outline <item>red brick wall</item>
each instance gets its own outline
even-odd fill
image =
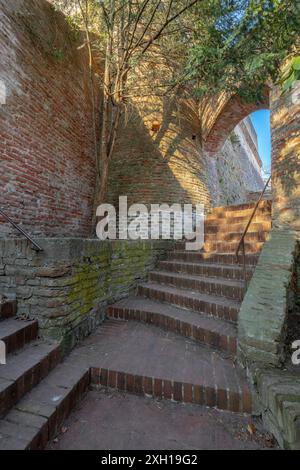
[[[92,208],[95,178],[95,157],[92,127],[92,108],[86,50],[77,51],[76,39],[62,16],[53,10],[49,3],[43,0],[20,0],[12,2],[0,0],[0,79],[7,85],[7,104],[0,106],[0,206],[18,223],[23,222],[23,227],[34,235],[65,236],[88,236],[91,232]],[[17,233],[0,219],[0,236]]]
[[[273,217],[275,227],[299,231],[300,229],[300,87],[298,82],[292,91],[283,95],[280,89],[274,89],[271,95],[271,117],[272,139],[272,179],[273,201]]]

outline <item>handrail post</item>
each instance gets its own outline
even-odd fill
[[[246,263],[246,259],[245,246],[245,242],[243,238],[242,247],[243,263],[243,272],[244,278],[245,288],[247,288],[247,278]]]

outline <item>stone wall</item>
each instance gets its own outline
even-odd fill
[[[207,154],[207,164],[210,168],[209,174],[211,175],[209,183],[214,204],[218,206],[243,203],[247,201],[249,192],[258,192],[262,190],[264,185],[261,173],[261,162],[255,144],[252,140],[247,128],[243,120],[231,133],[220,151],[213,155]],[[252,143],[251,148],[248,142]]]
[[[49,3],[43,0],[15,0],[11,2],[0,0],[0,79],[7,91],[6,104],[0,105],[0,182],[1,188],[0,205],[15,222],[20,223],[31,233],[36,235],[63,236],[87,236],[91,234],[91,221],[95,179],[95,143],[93,133],[91,90],[86,49],[77,50],[77,46],[82,43],[80,36],[70,27],[61,14],[55,11]],[[0,219],[1,226],[0,237],[17,233]],[[96,108],[99,109],[99,98],[96,93]]]
[[[88,239],[37,239],[44,251],[36,253],[25,240],[13,239],[0,241],[0,292],[9,296],[16,295],[18,303],[18,315],[27,315],[38,320],[42,335],[63,339],[65,348],[70,349],[78,339],[91,332],[104,316],[107,305],[129,294],[136,286],[139,281],[146,278],[148,271],[153,268],[157,260],[164,257],[165,252],[171,249],[171,242],[165,241],[140,241],[134,242],[126,241],[106,242]]]

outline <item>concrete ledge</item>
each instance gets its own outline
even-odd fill
[[[267,366],[271,365],[278,366],[284,361],[284,343],[286,332],[286,324],[287,312],[293,301],[292,293],[290,288],[295,267],[295,262],[299,248],[297,241],[297,233],[292,231],[272,229],[269,240],[265,243],[259,260],[240,310],[239,319],[238,338],[239,342],[238,351],[239,362],[248,368],[255,362]]]

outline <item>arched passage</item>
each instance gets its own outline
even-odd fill
[[[216,153],[220,150],[231,133],[238,124],[250,114],[257,110],[269,108],[269,91],[266,90],[263,101],[256,103],[243,103],[238,97],[233,96],[228,99],[221,96],[206,105],[203,115],[203,126],[202,130],[203,140],[203,150],[208,154],[212,154]]]
[[[208,178],[212,206],[245,203],[251,195],[262,190],[264,184],[263,179],[264,174],[262,169],[263,165],[259,154],[258,137],[249,116],[256,111],[269,108],[269,90],[266,90],[262,101],[257,103],[243,103],[237,95],[229,97],[224,93],[205,103],[200,112],[202,116],[202,148],[208,171]]]

